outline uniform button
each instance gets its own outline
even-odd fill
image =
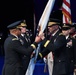
[[[61,60],[58,61],[61,62]]]
[[[73,60],[70,61],[73,62]]]

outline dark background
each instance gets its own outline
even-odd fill
[[[33,18],[32,20],[33,14],[33,0],[3,0],[5,1],[2,0],[0,3],[0,24],[1,28],[0,26],[0,31],[4,31],[4,27],[5,29],[8,24],[9,26],[9,24],[14,22],[15,21],[23,19],[26,19],[26,22],[30,24],[27,25],[29,25],[33,23]]]

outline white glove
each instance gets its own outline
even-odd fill
[[[45,64],[46,62],[47,64],[47,58],[45,57],[43,59]]]

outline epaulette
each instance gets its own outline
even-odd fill
[[[30,45],[35,49],[36,49],[36,46],[33,44]]]
[[[63,35],[63,33],[58,34],[61,35]]]
[[[12,41],[17,40],[19,39],[17,38],[13,38]]]

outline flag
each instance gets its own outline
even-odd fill
[[[72,23],[71,16],[71,11],[70,7],[71,5],[70,4],[70,0],[63,0],[62,8],[63,18],[63,23],[70,23],[71,24]]]
[[[32,52],[37,54],[34,56],[36,57],[31,58],[28,68],[25,75],[33,75],[34,70],[36,62],[37,56],[37,55],[39,51],[40,44],[39,43],[37,49]],[[36,51],[36,52],[35,53],[35,51]]]
[[[47,3],[42,15],[39,21],[38,25],[39,31],[39,35],[44,32],[44,31],[47,26],[48,21],[53,8],[55,1],[56,0],[49,0]],[[35,61],[36,61],[38,53],[40,49],[39,48],[40,48],[40,44],[39,43],[38,48],[39,50],[36,52],[36,56],[35,59],[36,57]]]
[[[42,31],[43,33],[46,27],[51,13],[53,6],[55,2],[55,0],[49,0],[47,3],[47,4],[44,11],[43,12],[43,13],[39,21],[38,25],[40,29],[39,35],[40,33],[41,35]]]
[[[36,58],[32,58],[30,61],[28,68],[25,75],[33,75],[35,65],[34,60]]]
[[[40,28],[39,35],[40,33],[41,35],[42,31],[43,33],[46,27],[51,13],[55,0],[49,0],[47,3],[42,15],[40,19],[38,24],[38,28],[36,29]],[[30,61],[27,71],[25,75],[33,75],[34,70],[36,62],[36,61],[38,54],[38,53],[40,49],[40,44],[38,44],[38,46],[36,50],[35,49],[36,53],[35,58],[32,58]]]

